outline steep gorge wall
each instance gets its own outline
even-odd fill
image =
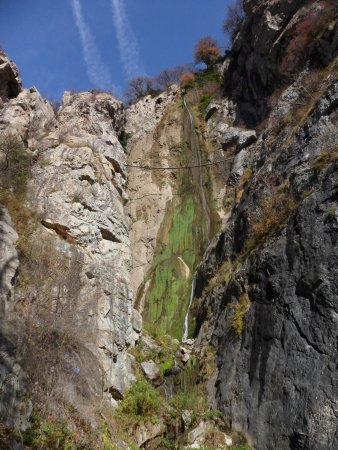
[[[135,343],[141,330],[141,318],[133,308],[130,284],[131,254],[127,218],[124,208],[127,199],[126,186],[127,178],[126,155],[117,138],[124,126],[125,115],[122,103],[107,94],[65,93],[61,107],[55,116],[51,107],[35,89],[21,89],[18,80],[17,91],[22,91],[10,98],[4,96],[0,116],[1,151],[24,148],[30,159],[29,171],[30,175],[25,192],[16,193],[16,189],[1,186],[1,202],[7,207],[19,235],[14,231],[6,210],[1,217],[2,238],[1,273],[1,309],[6,314],[2,318],[2,361],[1,366],[2,420],[11,426],[23,416],[23,408],[18,399],[29,385],[23,379],[28,370],[30,386],[36,379],[36,386],[46,383],[55,393],[55,403],[61,402],[63,396],[81,410],[81,405],[105,397],[114,404],[133,377],[127,349]],[[18,241],[20,265],[14,245]],[[2,171],[6,176],[6,165],[2,159]],[[13,336],[22,343],[16,345]],[[11,75],[7,81],[13,84]],[[14,67],[8,59],[6,64]]]
[[[210,340],[216,348],[218,372],[215,376],[214,391],[220,410],[231,419],[234,428],[242,431],[255,449],[327,450],[337,448],[337,387],[335,362],[337,319],[337,143],[337,6],[329,2],[325,5],[321,2],[291,2],[262,2],[245,3],[247,14],[225,66],[224,83],[229,100],[235,107],[235,123],[257,124],[258,141],[241,150],[238,146],[231,176],[226,183],[235,187],[237,194],[223,231],[214,238],[198,270],[194,308],[197,315],[196,344]],[[309,16],[315,21],[315,33],[306,41],[298,44],[309,59],[304,62],[299,54],[294,56],[293,76],[282,78],[283,57],[298,36],[295,30]],[[218,134],[222,142],[229,142],[227,133],[230,116],[218,106],[214,122],[209,122],[209,132]],[[273,26],[272,17],[281,19],[278,27]]]
[[[33,374],[39,357],[39,373],[45,373],[50,397],[64,395],[96,426],[91,400],[107,399],[113,406],[133,376],[127,351],[137,340],[142,329],[140,311],[149,323],[181,339],[193,275],[198,263],[194,304],[196,354],[211,342],[216,350],[217,370],[209,382],[209,394],[235,429],[244,433],[254,449],[331,450],[337,447],[335,362],[337,318],[337,73],[337,26],[333,1],[248,1],[244,2],[247,15],[223,66],[224,97],[213,100],[202,121],[193,89],[186,94],[187,108],[177,86],[155,98],[148,96],[125,110],[120,102],[105,93],[66,93],[57,116],[35,89],[22,89],[15,66],[4,56],[0,61],[0,136],[14,135],[31,157],[31,175],[24,198],[16,197],[20,204],[7,201],[7,210],[0,218],[1,306],[2,310],[0,376],[0,412],[10,426],[26,428],[32,405],[26,394],[25,365]],[[285,74],[285,54],[306,17],[319,17],[322,28],[308,37],[310,65],[300,57],[291,74]],[[20,339],[28,329],[33,339],[44,338],[35,348],[45,348],[41,343],[63,343],[61,363],[55,364],[58,345],[49,347],[51,354],[22,353]],[[117,140],[120,135],[130,136],[125,151]],[[195,167],[162,171],[153,167]],[[200,164],[215,163],[201,169]]]
[[[213,168],[205,167],[203,163],[219,158],[219,154],[211,146],[207,148],[200,128],[198,115],[190,103],[190,97],[184,98],[175,85],[167,91],[154,99],[148,96],[129,108],[127,112],[126,131],[131,135],[128,144],[130,172],[128,187],[129,191],[128,209],[131,221],[131,237],[133,256],[132,281],[134,285],[136,306],[143,314],[146,324],[155,325],[179,339],[182,339],[184,318],[188,308],[194,271],[204,252],[220,220],[221,208],[217,199],[211,199],[215,194],[215,183],[219,181],[219,177],[212,177]]]

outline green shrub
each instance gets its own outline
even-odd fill
[[[240,298],[238,302],[234,302],[229,305],[232,311],[230,318],[231,324],[238,337],[239,335],[240,337],[244,329],[245,321],[245,316],[250,307],[251,303],[249,297],[247,293],[243,293]]]
[[[172,417],[181,417],[181,415],[184,410],[188,410],[192,412],[192,426],[197,423],[199,419],[206,419],[209,417],[215,417],[216,413],[210,410],[204,387],[202,384],[197,385],[189,385],[189,380],[187,383],[186,391],[177,393],[171,397],[169,403],[172,409],[171,413]]]
[[[199,110],[202,116],[204,117],[206,113],[206,111],[211,101],[211,96],[210,94],[206,94],[201,97],[199,104]]]
[[[127,147],[128,142],[131,137],[131,134],[127,132],[123,129],[120,133],[118,137],[120,143],[124,149]]]
[[[197,72],[196,77],[196,84],[200,87],[209,82],[213,82],[219,84],[220,82],[220,76],[218,72],[214,67],[210,67],[210,68]]]
[[[31,173],[30,167],[31,159],[20,139],[10,133],[1,138],[0,143],[0,168],[1,188],[5,189],[9,189],[16,193],[24,193],[26,190],[27,182],[30,177]]]
[[[22,433],[22,438],[25,448],[33,450],[37,449],[60,450],[93,450],[93,446],[86,441],[79,433],[85,430],[81,427],[77,428],[77,432],[70,430],[66,420],[48,416],[48,419],[43,419],[34,407],[31,420],[32,426]]]
[[[167,370],[174,368],[174,359],[172,355],[168,357],[170,358],[165,359],[164,361],[160,362],[160,370],[163,375]]]
[[[125,393],[124,398],[120,403],[116,411],[116,417],[126,424],[131,423],[138,423],[147,420],[155,421],[161,409],[162,403],[155,388],[146,381],[136,380],[132,385]]]
[[[57,449],[74,450],[78,448],[75,444],[73,439],[74,437],[73,433],[69,429],[65,421],[57,420],[54,421],[50,420],[39,423],[37,427],[33,427],[27,430],[23,434],[23,443],[33,448],[43,448],[52,450]]]

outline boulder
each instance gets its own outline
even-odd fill
[[[149,361],[142,362],[141,365],[143,371],[147,379],[155,386],[160,386],[164,381],[161,373],[157,365],[153,360],[149,360]]]
[[[207,421],[202,420],[193,430],[189,432],[188,437],[188,446],[185,448],[196,449],[200,449],[210,445],[216,450],[225,450],[233,444],[232,438],[228,435],[219,429],[215,423],[211,420]]]
[[[219,122],[212,132],[212,137],[218,141],[223,147],[236,146],[236,150],[239,151],[244,148],[248,146],[257,140],[257,136],[255,130],[246,130],[241,128],[229,126],[228,124],[223,122]]]
[[[133,309],[132,316],[132,326],[134,331],[139,334],[142,330],[142,317],[140,313],[135,309]]]
[[[185,430],[187,430],[191,426],[193,418],[193,411],[189,410],[183,410],[181,414],[181,419],[184,431]]]
[[[148,442],[154,439],[164,433],[165,429],[165,424],[161,421],[157,422],[159,423],[153,424],[150,422],[145,423],[138,426],[134,434],[134,438],[138,446],[138,447],[142,447]]]

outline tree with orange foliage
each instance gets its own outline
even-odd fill
[[[189,85],[191,83],[195,81],[196,77],[192,72],[186,72],[182,74],[180,78],[180,83],[181,87],[185,87]]]
[[[198,41],[195,50],[195,61],[198,63],[202,62],[208,67],[212,66],[216,62],[220,55],[220,49],[215,39],[209,36],[205,36]]]

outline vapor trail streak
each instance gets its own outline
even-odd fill
[[[140,58],[137,40],[128,20],[124,0],[111,0],[113,13],[113,21],[116,35],[119,47],[120,56],[123,66],[125,72],[128,77],[132,77],[144,74],[144,68]]]
[[[110,73],[106,65],[102,62],[99,50],[96,46],[94,37],[84,19],[80,0],[71,0],[72,7],[76,25],[79,31],[83,55],[86,64],[88,79],[97,87],[106,90],[117,90],[112,81]]]

